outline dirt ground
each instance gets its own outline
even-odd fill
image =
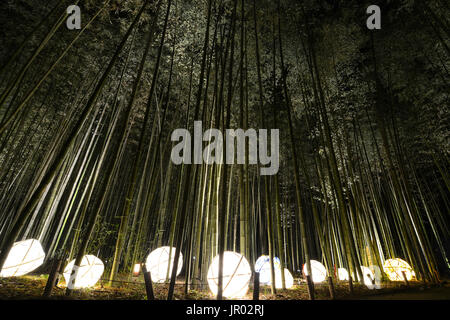
[[[354,284],[354,294],[350,295],[347,282],[337,282],[335,286],[336,299],[369,300],[430,300],[450,300],[450,283],[444,282],[439,286],[424,285],[418,282],[411,282],[409,289],[402,283],[384,283],[381,290],[370,290],[360,284]],[[70,297],[65,296],[65,285],[63,281],[54,288],[51,297],[46,299],[65,300],[145,300],[146,296],[143,278],[139,277],[126,282],[119,282],[112,286],[107,285],[107,281],[101,281],[93,288],[74,291]],[[0,300],[43,299],[42,295],[47,281],[47,275],[35,276],[0,278]],[[276,295],[271,294],[269,287],[261,287],[260,300],[308,300],[306,283],[297,279],[294,288],[287,290],[278,290]],[[206,300],[214,298],[205,285],[192,288],[186,296],[184,292],[184,285],[182,281],[176,283],[174,299],[179,300]],[[315,284],[315,295],[317,300],[329,300],[330,296],[328,284]],[[156,299],[166,300],[168,284],[153,284]],[[253,299],[251,288],[243,300]]]
[[[423,289],[425,288],[417,288],[399,292],[386,293],[359,297],[358,299],[363,300],[450,300],[450,285],[445,286]]]

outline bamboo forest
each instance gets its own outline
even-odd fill
[[[1,0],[0,13],[0,300],[23,299],[105,300],[334,300],[407,295],[450,300],[450,72],[450,3],[444,0],[353,1],[345,0]]]

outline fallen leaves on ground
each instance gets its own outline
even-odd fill
[[[63,281],[53,288],[51,296],[46,299],[65,300],[146,300],[146,295],[145,286],[142,279],[137,278],[133,281],[125,282],[119,282],[113,286],[107,285],[107,281],[101,281],[95,287],[86,289],[74,290],[70,296],[65,296],[66,288]],[[47,276],[43,275],[41,276],[28,276],[5,278],[0,278],[0,299],[44,299],[42,295],[46,286]],[[344,282],[338,282],[334,284],[336,299],[349,299],[360,296],[397,292],[406,289],[403,283],[396,283],[392,282],[383,284],[383,288],[378,290],[369,290],[364,285],[355,283],[353,295],[349,293],[348,283]],[[260,300],[305,300],[309,299],[306,283],[303,281],[297,281],[298,284],[292,288],[287,290],[278,290],[276,295],[271,294],[270,287],[262,286],[260,292]],[[174,294],[174,299],[179,300],[205,300],[214,299],[213,295],[204,287],[200,290],[190,290],[187,296],[184,292],[184,283],[181,281],[177,281]],[[322,300],[330,299],[329,286],[325,283],[315,284],[315,299]],[[153,287],[155,298],[159,300],[163,300],[167,298],[168,284],[155,284],[154,282]],[[410,283],[411,288],[420,288],[423,284],[416,282]],[[253,292],[250,290],[243,299],[248,300],[252,299]]]

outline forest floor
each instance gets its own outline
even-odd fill
[[[362,284],[354,284],[354,294],[350,295],[347,283],[339,282],[335,284],[336,299],[371,300],[425,300],[429,299],[438,300],[450,300],[450,283],[445,281],[439,286],[432,286],[417,282],[410,282],[409,289],[402,283],[384,283],[380,290],[370,290]],[[63,280],[53,289],[51,297],[46,299],[63,300],[145,300],[146,296],[144,283],[142,277],[138,277],[129,282],[119,282],[114,286],[108,286],[106,281],[101,281],[93,288],[77,290],[69,297],[65,296],[65,285]],[[26,275],[21,277],[7,278],[0,278],[0,300],[43,299],[42,295],[46,284],[47,275],[35,276]],[[278,290],[276,295],[272,295],[269,287],[261,287],[260,300],[308,300],[307,285],[302,281],[296,281],[297,285],[288,290]],[[173,299],[182,300],[208,300],[214,298],[207,288],[190,291],[188,295],[184,295],[184,285],[182,281],[177,282]],[[326,300],[330,299],[328,284],[315,284],[315,295],[317,300]],[[153,284],[155,299],[166,300],[168,284]],[[248,301],[253,297],[250,289],[248,293],[243,299]]]

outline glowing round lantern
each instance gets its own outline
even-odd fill
[[[251,277],[251,267],[245,257],[235,252],[226,251],[224,252],[223,269],[223,289],[222,293],[224,297],[231,298],[241,298],[247,293],[249,284]],[[213,260],[209,268],[207,276],[209,288],[214,295],[217,295],[218,290],[219,272],[219,254]]]
[[[314,283],[318,283],[323,282],[326,278],[327,274],[326,269],[323,265],[323,264],[315,260],[310,260],[312,272],[312,280]],[[307,277],[308,273],[306,264],[305,263],[303,266],[303,272]]]
[[[414,273],[410,265],[405,261],[401,259],[397,258],[393,259],[390,259],[386,260],[384,264],[383,269],[386,274],[391,281],[402,281],[404,280],[402,272],[404,271],[406,275],[407,281],[411,280],[414,275]]]
[[[255,265],[255,271],[260,273],[260,284],[265,285],[270,285],[271,283],[270,257],[266,255],[262,255],[264,256],[259,257],[256,262]],[[274,257],[273,261],[275,272],[281,272],[281,263],[279,258],[275,257]]]
[[[341,281],[347,281],[349,280],[349,276],[348,271],[344,268],[338,268],[338,279]]]
[[[39,241],[34,239],[29,239],[27,240],[21,241],[14,243],[11,249],[8,254],[3,267],[0,273],[0,277],[6,277],[21,276],[26,274],[34,270],[39,267],[44,262],[45,254]]]
[[[74,289],[91,287],[95,285],[101,277],[103,273],[104,269],[104,265],[102,261],[96,257],[92,255],[84,255],[79,267],[74,266],[75,260],[72,260],[66,267],[64,271],[63,275],[65,279],[67,286]],[[75,280],[73,284],[70,284],[70,281],[72,272],[74,272],[74,278]]]
[[[365,285],[366,285],[368,289],[375,289],[376,285],[375,284],[375,276],[373,272],[368,267],[362,266],[361,267],[361,271],[363,275],[363,281]]]
[[[289,270],[285,268],[284,271],[285,283],[286,289],[292,288],[294,284],[294,280],[292,275]],[[282,285],[281,270],[279,269],[277,269],[275,277],[275,287],[278,289],[282,289]]]
[[[148,256],[146,262],[146,268],[151,274],[152,281],[158,283],[165,283],[166,279],[170,279],[172,272],[173,267],[176,248],[167,246],[166,246],[153,250]],[[178,261],[176,275],[179,275],[182,269],[183,263],[183,256],[181,252]],[[170,258],[170,264],[169,261],[169,256]]]

